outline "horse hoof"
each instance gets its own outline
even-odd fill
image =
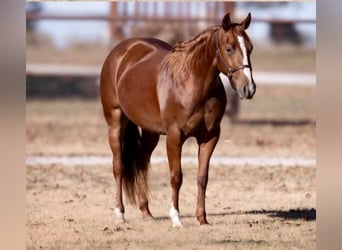
[[[209,225],[209,224],[205,216],[197,216],[197,219],[201,226],[202,225]]]
[[[125,218],[119,218],[115,216],[114,221],[114,225],[119,226],[125,224],[127,221],[126,222]]]
[[[173,228],[183,228],[183,225],[179,222],[173,222],[172,225]]]
[[[127,222],[125,218],[122,217],[122,218],[115,217],[115,224],[119,225],[122,224],[126,223]]]
[[[119,210],[121,209],[116,208],[114,209],[115,219],[116,223],[122,224],[126,222],[125,218],[124,217],[124,213]]]
[[[202,221],[201,220],[200,225],[211,225],[206,221]]]
[[[143,220],[146,221],[154,221],[155,220],[153,216],[149,214],[150,215],[143,215]]]

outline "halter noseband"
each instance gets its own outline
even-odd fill
[[[226,73],[229,78],[231,78],[234,72],[235,72],[241,69],[248,68],[251,70],[251,67],[248,65],[241,65],[231,68],[227,65],[225,61],[223,60],[222,55],[219,48],[219,30],[217,30],[216,33],[216,56],[218,61],[219,57],[227,69],[227,73]]]

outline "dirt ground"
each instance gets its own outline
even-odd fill
[[[131,205],[126,205],[126,219],[129,221],[124,224],[115,224],[113,209],[114,205],[114,183],[110,167],[87,167],[77,166],[68,168],[59,166],[41,167],[27,166],[27,249],[316,249],[316,186],[315,168],[294,167],[290,168],[276,167],[261,168],[226,166],[211,166],[206,200],[209,226],[199,226],[195,218],[196,198],[196,166],[184,165],[184,182],[181,190],[180,201],[181,218],[185,228],[172,229],[168,214],[171,194],[169,185],[167,165],[153,165],[150,169],[149,179],[151,192],[150,207],[155,217],[155,221],[142,221],[139,209]]]
[[[151,165],[149,178],[151,192],[150,207],[155,217],[155,221],[142,221],[138,208],[126,203],[126,218],[128,222],[124,224],[115,224],[113,211],[115,190],[111,167],[96,166],[92,167],[76,166],[72,167],[52,166],[26,166],[27,204],[27,249],[316,249],[316,176],[314,167],[260,167],[211,165],[206,201],[209,226],[199,226],[195,217],[197,187],[196,182],[197,165],[183,165],[184,179],[180,197],[180,210],[184,228],[174,229],[168,217],[171,191],[169,183],[168,165],[162,164]],[[315,88],[275,87],[260,86],[253,101],[242,102],[239,118],[233,123],[226,116],[222,123],[222,136],[214,155],[241,156],[316,156],[316,135]],[[102,114],[99,100],[41,100],[27,100],[26,111],[26,155],[76,155],[95,154],[106,155],[110,154],[107,140],[106,127]],[[183,155],[197,155],[197,149],[194,140],[189,140],[184,146]],[[165,155],[165,141],[163,136],[153,155]]]

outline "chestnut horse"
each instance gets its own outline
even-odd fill
[[[187,41],[179,42],[173,47],[163,41],[151,38],[134,38],[125,40],[120,43],[110,52],[103,65],[100,82],[100,92],[104,115],[108,126],[109,143],[113,154],[113,171],[116,183],[116,202],[114,211],[117,220],[124,221],[124,208],[122,196],[122,187],[124,187],[127,198],[133,202],[137,202],[144,218],[153,218],[148,206],[147,196],[148,192],[147,175],[149,162],[152,152],[158,143],[160,134],[166,135],[166,143],[170,174],[170,182],[172,189],[172,201],[169,215],[173,226],[181,226],[179,211],[179,193],[182,182],[181,155],[182,145],[186,139],[192,136],[196,138],[199,147],[198,158],[199,163],[197,181],[198,191],[196,217],[200,224],[207,224],[205,208],[205,196],[208,179],[209,161],[220,135],[220,123],[224,113],[227,100],[224,88],[218,76],[221,71],[229,77],[232,87],[238,92],[240,99],[249,99],[253,97],[256,88],[252,75],[250,56],[253,47],[250,39],[245,31],[249,26],[251,19],[250,13],[241,23],[231,23],[229,12],[223,18],[222,25],[212,26]]]

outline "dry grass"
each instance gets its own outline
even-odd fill
[[[252,62],[253,66],[253,70],[271,71],[275,71],[306,72],[316,72],[316,51],[312,49],[305,48],[298,46],[280,45],[282,46],[275,46],[268,48],[255,48],[251,57]]]
[[[240,116],[236,123],[231,123],[226,116],[222,123],[222,136],[215,151],[215,155],[246,156],[305,156],[314,157],[316,153],[316,135],[315,88],[285,87],[264,87],[259,87],[253,100],[242,102]],[[32,100],[27,102],[26,109],[26,151],[28,155],[71,155],[94,154],[109,155],[110,151],[107,140],[107,130],[99,100],[86,101],[82,100]],[[197,146],[195,140],[189,139],[182,150],[184,154],[197,155]],[[165,155],[165,137],[162,136],[159,144],[154,153],[156,155]]]

